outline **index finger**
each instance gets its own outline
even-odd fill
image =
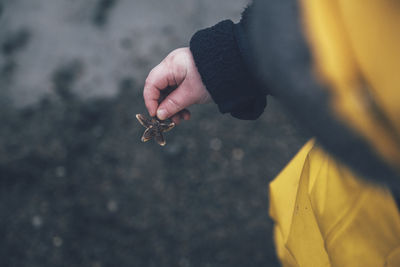
[[[161,62],[161,63],[152,69],[146,79],[144,88],[143,93],[145,104],[150,116],[155,116],[159,103],[160,95],[161,97],[160,91],[163,90],[169,86],[174,84],[174,82],[170,80],[169,70],[164,61]]]

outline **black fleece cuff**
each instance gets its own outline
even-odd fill
[[[249,120],[258,118],[264,111],[266,104],[266,96],[259,87],[256,81],[247,68],[240,51],[236,34],[238,31],[234,28],[239,26],[228,20],[225,20],[210,28],[198,31],[192,38],[190,42],[190,48],[203,82],[210,93],[214,101],[218,106],[221,113],[229,113],[236,118]]]

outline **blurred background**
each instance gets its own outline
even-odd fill
[[[167,145],[161,148],[155,142],[141,143],[140,138],[144,129],[136,120],[135,113],[146,113],[141,92],[147,73],[173,49],[187,45],[195,30],[213,25],[223,19],[239,20],[241,12],[249,1],[242,0],[0,0],[0,262],[0,266],[179,266],[277,266],[272,239],[272,223],[268,216],[268,184],[306,140],[278,103],[269,97],[267,110],[258,121],[241,121],[219,113],[214,104],[193,107],[191,120],[176,127],[166,135]]]

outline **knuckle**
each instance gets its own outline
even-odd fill
[[[158,67],[157,65],[156,67],[155,67],[152,69],[150,71],[147,77],[146,78],[145,83],[149,84],[153,83],[155,77],[157,73]]]
[[[167,101],[167,110],[173,113],[175,113],[181,110],[182,108],[181,104],[175,99],[173,98],[168,98]]]
[[[145,87],[143,91],[143,95],[144,99],[149,99],[150,98],[149,91],[146,87]]]
[[[152,74],[151,71],[145,80],[145,86],[147,86],[151,84],[152,82]]]
[[[151,84],[147,82],[146,82],[143,89],[143,95],[145,96],[149,96],[149,95],[151,92]]]

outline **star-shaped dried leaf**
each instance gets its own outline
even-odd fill
[[[158,120],[155,116],[150,119],[141,114],[136,114],[136,117],[138,120],[146,129],[141,139],[142,142],[146,142],[151,139],[154,138],[157,143],[163,147],[166,143],[162,133],[170,130],[175,126],[175,122],[162,121]]]

